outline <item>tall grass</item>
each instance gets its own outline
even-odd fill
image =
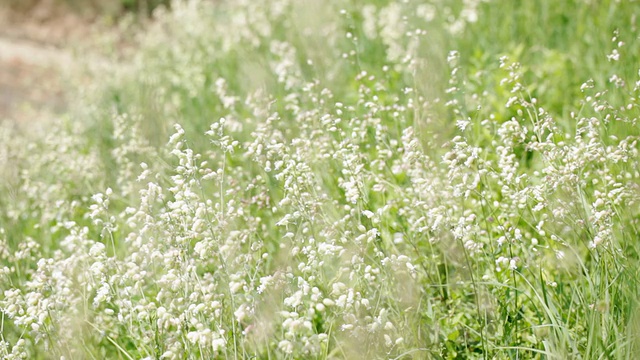
[[[349,2],[337,1],[175,2],[171,12],[156,12],[153,23],[136,39],[136,51],[118,60],[121,65],[99,71],[66,117],[29,135],[7,127],[2,128],[0,213],[2,274],[2,355],[7,358],[195,358],[586,359],[633,359],[639,345],[638,278],[638,53],[633,2],[582,1],[513,3],[508,1]]]

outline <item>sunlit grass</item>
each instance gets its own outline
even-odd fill
[[[136,50],[108,72],[97,72],[66,116],[40,133],[26,134],[2,128],[0,204],[3,333],[1,352],[5,358],[128,358],[439,359],[633,359],[638,349],[638,246],[637,40],[633,3],[568,1],[515,4],[505,1],[351,3],[338,0],[326,2],[181,2],[154,14],[154,21],[136,37]]]

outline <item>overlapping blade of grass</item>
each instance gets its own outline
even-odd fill
[[[2,197],[0,204],[8,210],[0,225],[9,230],[2,242],[11,285],[6,287],[3,311],[25,321],[15,306],[29,303],[18,290],[60,302],[45,322],[27,318],[31,328],[6,326],[9,341],[65,337],[54,326],[72,323],[88,335],[55,348],[55,353],[129,357],[355,357],[526,358],[632,358],[637,346],[638,251],[637,172],[637,39],[631,2],[531,2],[517,5],[509,1],[413,2],[376,1],[365,4],[335,0],[327,2],[179,2],[170,13],[157,13],[155,22],[139,38],[137,51],[109,76],[97,74],[98,91],[83,101],[61,137],[70,136],[69,147],[46,139],[31,146],[41,172],[24,163],[4,162],[21,175],[12,189],[34,190]],[[78,284],[59,290],[46,274]],[[41,345],[29,343],[28,355],[46,357]],[[34,277],[48,284],[41,289]]]

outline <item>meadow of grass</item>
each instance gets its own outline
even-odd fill
[[[0,295],[1,324],[0,353],[4,359],[633,359],[640,350],[640,286],[638,127],[640,81],[636,1],[515,1],[501,0],[347,1],[175,1],[170,10],[156,9],[154,19],[112,63],[91,66],[89,80],[84,73],[70,111],[53,122],[33,125],[28,132],[4,122],[0,128]]]

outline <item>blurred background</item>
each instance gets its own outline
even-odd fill
[[[72,62],[74,52],[96,40],[96,34],[107,34],[122,18],[129,18],[134,22],[144,22],[158,6],[168,5],[169,0],[0,0],[0,121],[8,120],[24,122],[41,115],[62,113],[65,108],[65,96],[66,90],[65,72],[73,67]]]

